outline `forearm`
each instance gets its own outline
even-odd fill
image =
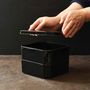
[[[82,10],[85,16],[85,21],[90,21],[90,7],[86,7],[88,8],[83,8]]]

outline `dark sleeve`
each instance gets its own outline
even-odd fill
[[[90,0],[72,0],[71,3],[76,2],[80,4],[81,5],[83,6],[81,7],[89,7],[90,5]]]

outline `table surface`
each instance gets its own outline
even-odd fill
[[[48,79],[41,79],[33,76],[27,75],[22,73],[21,64],[21,56],[19,55],[0,55],[0,90],[90,90],[90,55],[80,56],[81,55],[76,55],[70,56],[69,63],[69,73],[47,80]]]

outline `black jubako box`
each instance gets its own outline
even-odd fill
[[[69,70],[69,48],[65,45],[58,44],[54,43],[46,42],[37,42],[35,43],[30,44],[26,45],[22,45],[21,47],[22,61],[22,71],[23,73],[38,77],[43,78],[49,78],[57,76],[68,72]]]

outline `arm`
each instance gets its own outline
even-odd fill
[[[64,12],[69,11],[75,9],[81,9],[83,7],[81,5],[75,2],[73,3],[67,8],[59,14],[57,16],[53,17],[42,17],[38,18],[32,25],[31,24],[29,30],[33,29],[38,30],[43,29],[45,27],[49,27],[51,30],[56,29],[57,29],[59,24],[60,19],[61,15],[60,17],[61,13],[62,13],[63,16]]]
[[[76,10],[83,9],[82,5],[78,4],[80,3],[74,2],[72,1],[70,6],[68,7],[57,15],[56,17],[60,20],[60,24],[63,24],[65,20],[68,13],[69,12],[73,10]],[[76,0],[74,0],[74,1],[75,1]]]
[[[85,22],[90,21],[90,6],[89,8],[90,4],[90,0],[72,0],[71,4],[72,3],[65,11],[64,11],[58,14],[57,17],[60,18],[60,24],[62,24],[62,31],[66,38],[67,37],[73,37],[76,33],[77,32],[78,32]]]
[[[76,10],[71,10],[67,12],[64,13],[66,14],[59,14],[60,22],[61,25],[62,23],[62,31],[66,38],[69,37],[71,38],[72,37],[77,33],[75,32],[78,32],[85,22],[90,21],[90,7],[85,7],[87,8],[84,8]]]
[[[83,14],[85,14],[86,18],[85,20],[88,21],[90,21],[90,0],[72,0],[71,3],[78,3],[82,8],[83,6],[82,12],[83,10]],[[74,6],[76,9],[77,5]],[[72,4],[70,5],[72,6]],[[78,6],[78,7],[79,7],[80,6]],[[71,8],[72,8],[73,7],[71,7]],[[86,8],[85,9],[85,7],[86,7]]]
[[[42,17],[38,19],[31,25],[30,26],[29,30],[34,29],[37,31],[38,30],[42,30],[44,27],[49,28],[51,29],[49,30],[55,31],[53,30],[57,30],[58,26],[61,26],[62,24],[62,32],[66,38],[69,37],[73,37],[76,33],[76,31],[77,33],[79,29],[80,31],[80,29],[86,21],[90,21],[90,7],[84,8],[83,7],[80,3],[76,2],[77,0],[73,0],[73,4],[72,2],[71,5],[56,16],[52,17]],[[78,0],[78,1],[82,1],[83,0]],[[90,1],[90,0],[86,0],[89,1]]]

